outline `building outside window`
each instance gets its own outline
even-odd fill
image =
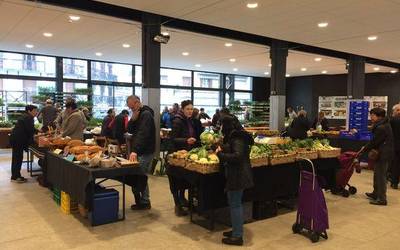
[[[10,53],[0,52],[0,74],[12,75],[31,76],[51,77],[55,77],[55,57],[41,56],[26,54]]]
[[[92,61],[91,64],[91,79],[95,81],[118,82],[132,83],[132,65],[120,64],[112,63],[98,62]]]
[[[172,107],[174,103],[178,103],[180,105],[183,100],[191,100],[191,90],[189,89],[181,89],[165,88],[161,88],[160,97],[160,110],[163,110],[165,106],[170,107]]]
[[[113,108],[113,86],[109,85],[93,85],[93,116],[97,118],[102,118],[106,115],[109,108]]]
[[[191,87],[191,71],[178,70],[161,68],[160,77],[161,86],[162,85],[172,86]]]
[[[199,109],[204,108],[207,113],[210,114],[214,114],[216,109],[220,107],[220,92],[218,91],[211,91],[195,90],[194,93],[194,106]]]
[[[87,79],[87,61],[83,60],[72,59],[64,58],[63,61],[63,77],[67,79],[83,79],[83,80]]]
[[[252,77],[240,76],[234,76],[234,89],[237,90],[244,90],[251,91],[252,89]]]
[[[194,87],[205,88],[220,88],[220,74],[211,73],[203,72],[194,72]]]
[[[115,86],[114,89],[114,107],[116,111],[117,114],[121,112],[124,109],[128,109],[127,105],[126,104],[126,100],[128,96],[132,95],[133,91],[133,87],[117,86]]]

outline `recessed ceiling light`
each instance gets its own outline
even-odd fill
[[[301,68],[301,71],[304,71],[302,72],[307,71],[307,68],[303,68],[305,67]]]
[[[70,22],[71,21],[79,21],[80,20],[80,16],[73,15],[69,15]]]
[[[234,70],[235,72],[239,70],[237,68],[233,68],[233,72]]]
[[[393,74],[399,72],[396,70],[392,70],[389,72]]]
[[[228,47],[232,47],[234,45],[231,43],[225,43],[225,46]]]
[[[104,55],[100,52],[96,52],[95,55],[100,57],[100,56]]]
[[[28,48],[34,48],[34,45],[30,44],[26,44],[25,47]]]
[[[188,56],[189,54],[189,52],[182,52],[183,57],[184,56]]]
[[[258,7],[258,3],[254,2],[255,3],[247,3],[247,8],[253,9]]]
[[[323,59],[319,57],[318,57],[314,59],[314,61],[319,62]]]
[[[373,70],[375,71],[379,71],[381,69],[378,67],[374,67]]]
[[[122,46],[125,48],[130,48],[131,47],[130,44],[123,44]]]
[[[195,64],[195,67],[201,67],[201,64]]]
[[[367,39],[370,41],[374,41],[378,39],[378,37],[376,36],[369,36]]]
[[[320,22],[322,23],[318,23],[318,27],[323,28],[327,27],[328,25],[328,23],[326,22]]]
[[[52,37],[53,35],[54,34],[47,32],[45,32],[44,31],[43,36],[48,37]]]
[[[169,36],[169,32],[165,31],[161,32],[161,34],[165,36]]]
[[[269,72],[264,72],[264,75],[269,75]]]
[[[236,62],[236,59],[234,58],[229,59],[230,62]]]
[[[286,74],[286,77],[290,77],[290,74]]]
[[[272,64],[270,62],[268,66],[271,67],[272,67]]]
[[[327,72],[329,71],[324,70],[320,73],[325,74],[329,73]]]

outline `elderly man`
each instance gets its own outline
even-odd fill
[[[391,117],[390,123],[392,128],[393,134],[394,144],[394,148],[395,152],[393,162],[392,160],[391,172],[392,176],[391,177],[391,187],[394,189],[398,189],[398,187],[400,176],[400,104],[398,104],[393,107],[392,119]]]
[[[133,114],[131,119],[128,124],[128,131],[132,136],[131,154],[129,155],[130,160],[139,161],[139,166],[146,175],[150,170],[155,150],[155,132],[154,111],[149,107],[142,104],[138,96],[132,95],[127,98],[127,106],[132,110]],[[130,209],[139,210],[151,209],[149,190],[147,183],[144,192],[133,189],[136,204],[132,205]]]
[[[42,120],[43,124],[42,131],[45,132],[49,130],[49,127],[55,128],[55,124],[54,121],[56,120],[58,113],[57,109],[54,107],[53,102],[51,99],[47,99],[49,100],[46,100],[46,106],[43,107],[40,112],[37,119]]]

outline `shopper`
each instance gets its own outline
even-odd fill
[[[63,121],[62,126],[62,136],[64,137],[68,136],[72,139],[82,140],[83,138],[83,132],[86,126],[86,121],[84,116],[81,111],[77,109],[77,105],[75,101],[73,100],[66,104],[66,117]]]
[[[27,180],[22,176],[20,172],[23,159],[23,154],[24,150],[27,150],[28,146],[33,143],[33,137],[35,132],[34,121],[34,117],[37,115],[38,111],[37,107],[33,105],[27,105],[25,108],[25,113],[17,122],[11,133],[10,138],[10,144],[12,148],[12,152],[11,173],[12,171],[11,180],[12,182],[23,183]]]
[[[216,111],[214,115],[213,116],[211,125],[215,127],[216,127],[218,122],[219,122],[220,118],[220,110],[218,109],[216,109]]]
[[[287,109],[289,119],[292,121],[297,117],[297,115],[293,108],[289,106]]]
[[[398,187],[400,176],[400,104],[398,104],[393,107],[393,113],[390,122],[392,128],[394,141],[394,152],[395,150],[394,156],[391,167],[391,187],[394,189],[398,189]]]
[[[200,108],[199,120],[200,119],[205,119],[203,120],[210,119],[211,119],[209,115],[206,113],[205,112],[204,108]]]
[[[120,145],[123,144],[125,144],[125,138],[124,136],[127,131],[127,127],[129,120],[128,116],[129,114],[128,110],[122,110],[120,114],[116,116],[114,120],[114,124],[112,127],[112,138],[117,140]]]
[[[132,110],[133,114],[131,119],[128,124],[128,132],[132,134],[132,138],[131,153],[128,159],[135,161],[139,161],[139,167],[143,170],[143,174],[148,174],[151,168],[155,150],[155,133],[154,111],[149,107],[142,104],[138,96],[132,95],[127,98],[127,106]],[[134,210],[140,210],[151,209],[150,197],[148,184],[146,184],[146,188],[141,192],[133,189],[136,204],[134,204],[130,207]]]
[[[172,127],[172,123],[171,110],[166,106],[164,109],[163,113],[161,115],[161,128],[168,128],[168,129]]]
[[[115,120],[115,110],[112,108],[107,111],[107,116],[104,117],[102,122],[101,135],[110,138],[112,138],[112,132]]]
[[[50,127],[54,129],[55,128],[55,124],[54,122],[56,119],[58,114],[58,110],[53,106],[53,102],[51,99],[47,99],[49,100],[46,100],[46,104],[41,110],[38,116],[38,119],[42,121],[43,126],[42,127],[42,132],[46,132],[49,130],[49,126]]]
[[[370,204],[377,205],[387,205],[386,189],[387,181],[387,172],[390,161],[393,159],[393,135],[389,120],[386,116],[386,111],[381,108],[373,108],[370,112],[371,120],[373,124],[372,133],[373,133],[372,140],[362,149],[369,152],[369,158],[375,160],[374,168],[373,191],[372,193],[366,193],[366,196],[371,199]]]
[[[313,123],[312,128],[318,130],[319,128],[324,131],[328,131],[329,129],[328,119],[326,118],[325,117],[325,113],[323,112],[319,112],[318,115],[318,117],[316,117]]]
[[[181,108],[177,115],[173,118],[172,125],[172,130],[170,135],[172,143],[169,153],[175,152],[179,150],[186,150],[188,151],[195,147],[199,146],[200,142],[200,132],[196,130],[196,126],[193,118],[193,104],[191,100],[186,100],[181,102]],[[190,185],[183,179],[174,176],[169,174],[169,166],[167,172],[169,180],[170,188],[174,201],[175,207],[175,214],[178,216],[183,216],[187,215],[187,211],[183,208],[189,204],[185,198],[185,191]]]
[[[224,143],[223,147],[218,147],[216,151],[225,173],[226,181],[226,186],[228,201],[230,208],[232,231],[222,233],[226,237],[222,239],[223,244],[234,245],[243,245],[243,215],[242,198],[244,190],[253,186],[253,181],[249,156],[250,146],[254,144],[253,138],[242,127],[238,120],[231,116],[226,116],[221,120],[222,128],[222,133],[224,137],[223,143]]]
[[[194,128],[196,132],[196,134],[200,135],[203,131],[204,133],[204,128],[200,120],[200,114],[199,109],[195,108],[193,108],[193,112],[192,116]]]
[[[307,118],[307,112],[304,110],[300,110],[302,111],[299,111],[298,115],[289,126],[288,133],[291,139],[298,139],[302,140],[307,138],[307,132],[310,128],[310,126],[309,122]]]
[[[178,114],[179,110],[180,110],[179,105],[178,103],[174,103],[172,108],[172,112],[171,115],[172,115],[171,119],[173,119],[174,116]]]

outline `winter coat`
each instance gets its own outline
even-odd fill
[[[400,153],[400,117],[393,117],[390,122],[392,128],[394,143],[394,147],[395,151]]]
[[[200,140],[200,135],[201,133],[198,127],[198,123],[193,120],[195,119],[190,119],[186,118],[182,112],[180,112],[172,119],[172,130],[170,136],[172,143],[171,147],[168,152],[174,152],[180,150],[190,150],[195,147],[199,146]],[[192,145],[187,144],[187,139],[191,137],[197,139],[196,143]],[[189,126],[191,126],[193,130],[191,136]],[[201,122],[200,125],[201,127]]]
[[[29,145],[33,143],[33,137],[35,133],[34,121],[34,117],[27,113],[26,113],[21,117],[19,118],[16,124],[12,130],[10,137],[10,145],[13,147],[18,147],[27,148]]]
[[[253,138],[244,130],[237,130],[232,132],[230,136],[224,138],[224,142],[223,151],[219,152],[218,155],[222,166],[225,172],[226,182],[226,190],[230,191],[239,190],[243,190],[251,187],[254,185],[253,180],[250,161],[249,155],[250,151],[250,147],[254,144]]]
[[[83,139],[83,132],[86,126],[86,120],[81,111],[77,110],[75,110],[65,118],[62,123],[63,125],[62,129],[63,131],[62,136],[64,137],[68,136],[72,139],[81,140]]]
[[[112,128],[114,125],[114,120],[115,118],[109,115],[105,116],[102,122],[101,135],[104,136],[108,137],[112,137]]]
[[[365,146],[365,150],[368,151],[374,149],[378,151],[379,156],[378,160],[387,161],[391,161],[393,157],[394,153],[393,134],[388,118],[384,118],[384,119],[380,121],[373,125],[372,131],[373,137],[371,141]]]
[[[288,131],[289,135],[292,139],[306,139],[307,137],[307,132],[310,128],[310,126],[309,122],[307,118],[303,116],[298,116],[300,117],[295,118],[291,124]]]
[[[125,144],[125,139],[124,135],[127,131],[125,124],[126,119],[128,119],[128,117],[123,114],[120,114],[116,116],[114,121],[114,125],[112,128],[112,138],[118,140],[119,144]]]
[[[151,108],[147,106],[143,106],[139,111],[139,117],[135,120],[130,120],[128,124],[128,131],[132,136],[132,141],[131,150],[136,153],[140,156],[141,155],[151,154],[155,152],[155,138],[156,134],[155,129],[154,112]]]

